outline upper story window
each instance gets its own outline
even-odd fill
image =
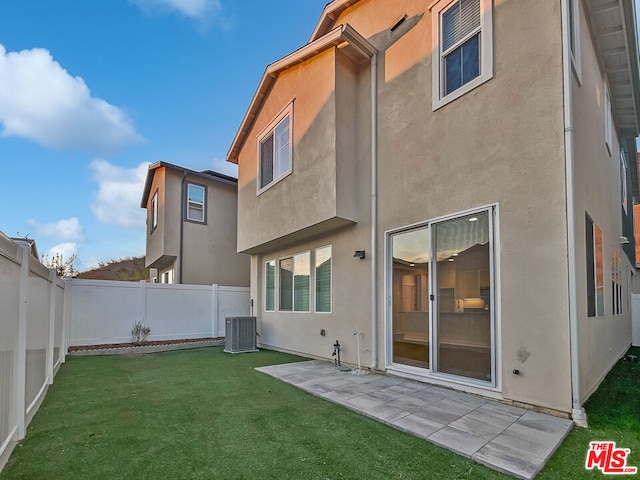
[[[152,231],[157,227],[158,223],[158,192],[156,191],[152,198],[151,205],[151,231]]]
[[[432,14],[433,44],[437,49],[438,60],[433,62],[433,109],[435,110],[482,84],[493,77],[492,27],[492,13],[491,0],[442,0],[433,6]]]
[[[285,177],[292,172],[292,127],[293,101],[258,135],[258,194],[267,189]]]
[[[187,220],[191,221],[204,223],[205,219],[205,195],[206,191],[204,186],[189,183],[187,193]]]
[[[613,121],[611,101],[610,93],[606,82],[605,80],[604,86],[604,90],[605,106],[604,110],[605,118],[605,144],[608,152],[611,157],[613,150]]]
[[[624,213],[626,214],[628,213],[627,188],[627,169],[626,156],[624,150],[621,149],[620,154],[620,182],[621,202]]]
[[[579,24],[580,17],[579,12],[579,0],[567,0],[567,30],[572,66],[578,80],[580,82],[581,73],[580,58],[580,47]]]

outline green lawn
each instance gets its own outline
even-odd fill
[[[237,355],[224,354],[219,347],[136,356],[72,357],[63,366],[28,431],[27,439],[17,446],[0,479],[117,479],[466,479],[487,479],[510,478],[448,451],[300,391],[294,387],[255,371],[253,367],[303,360],[297,357],[270,351]],[[621,362],[587,406],[593,428],[574,430],[539,478],[585,478],[584,461],[589,440],[612,440],[632,450],[629,465],[640,465],[640,363]],[[593,477],[605,477],[595,471]]]

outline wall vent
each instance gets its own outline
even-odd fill
[[[225,347],[224,351],[230,353],[257,352],[256,341],[256,317],[226,317],[225,322]]]

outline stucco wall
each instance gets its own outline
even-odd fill
[[[379,49],[378,90],[378,204],[379,212],[378,249],[379,271],[378,368],[385,367],[385,296],[384,231],[487,205],[498,205],[495,248],[497,264],[497,321],[498,387],[504,398],[566,411],[570,409],[570,383],[564,159],[560,3],[553,0],[496,0],[493,12],[494,49],[494,78],[434,113],[432,109],[431,16],[426,3],[407,0],[363,0],[345,11],[335,23],[349,23]],[[359,135],[355,150],[354,188],[364,197],[357,202],[358,224],[338,232],[252,258],[252,295],[263,309],[262,282],[264,260],[329,244],[334,245],[334,313],[330,316],[318,314],[264,313],[260,316],[263,344],[330,358],[332,341],[353,334],[353,329],[363,329],[366,348],[370,349],[370,251],[365,261],[352,260],[353,250],[369,246],[368,215],[369,136],[368,105],[363,102],[354,126]],[[281,184],[287,193],[275,198],[271,214],[266,209],[253,210],[262,200],[255,193],[256,158],[255,133],[250,134],[240,156],[240,248],[280,237],[291,229],[281,213],[285,210],[312,212],[320,207],[310,204],[335,201],[333,195],[317,196],[316,177],[303,175],[297,168],[301,151],[313,153],[315,163],[322,160],[314,148],[323,148],[336,130],[332,101],[308,110],[294,86],[303,81],[321,98],[329,99],[334,93],[315,84],[311,61],[280,75],[253,129],[257,132],[295,95],[295,137],[299,140],[297,113],[312,116],[304,150],[296,144],[294,155],[294,173]],[[368,66],[357,69],[357,99],[367,98]],[[320,79],[333,73],[333,60],[327,52],[314,59],[321,66]],[[347,86],[355,71],[346,68],[337,72],[336,78]],[[343,115],[339,128],[352,129],[352,120]],[[389,28],[406,13],[408,18],[392,33]],[[327,328],[327,338],[318,336],[320,328]],[[345,350],[345,360],[353,362],[354,356]],[[518,377],[511,373],[514,367],[523,372]],[[370,360],[370,352],[365,352],[363,362]]]
[[[631,322],[628,298],[628,280],[630,273],[630,265],[619,244],[619,238],[622,233],[621,198],[619,179],[620,157],[619,140],[614,128],[612,151],[610,155],[605,144],[605,85],[602,72],[598,63],[584,10],[582,10],[580,25],[581,83],[573,76],[574,129],[575,141],[575,195],[577,236],[575,245],[577,262],[578,318],[579,330],[580,386],[583,401],[596,388],[600,381],[630,344],[631,334]],[[604,316],[587,317],[586,276],[585,212],[603,232],[604,278],[605,295]],[[611,272],[611,250],[612,246],[621,253],[623,262],[623,315],[612,315]]]

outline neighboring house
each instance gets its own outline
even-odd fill
[[[230,286],[249,286],[249,256],[236,253],[237,209],[237,179],[210,170],[199,172],[164,162],[157,162],[149,167],[142,200],[141,207],[147,209],[147,226],[145,267],[150,269],[151,281],[162,283],[201,284],[214,284]]]
[[[257,306],[260,345],[331,360],[335,340],[343,346],[342,359],[354,365],[358,359],[355,332],[360,334],[360,360],[371,368],[500,399],[536,406],[584,421],[583,404],[631,342],[630,277],[634,275],[633,200],[638,192],[635,138],[638,134],[640,99],[634,2],[585,0],[335,0],[326,6],[308,44],[268,66],[226,158],[239,166],[238,251],[251,254],[251,294]]]

